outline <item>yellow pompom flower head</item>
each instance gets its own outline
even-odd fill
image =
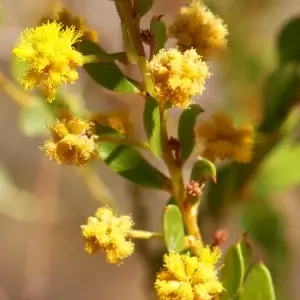
[[[128,234],[132,228],[133,222],[130,216],[116,216],[109,207],[101,207],[96,211],[95,216],[89,217],[86,225],[81,225],[83,237],[86,239],[85,251],[91,254],[101,250],[106,253],[106,258],[109,263],[116,264],[120,264],[122,260],[131,255],[134,251],[134,245],[128,237]]]
[[[188,254],[181,254],[173,252],[169,253],[164,256],[164,265],[157,275],[155,286],[159,300],[211,300],[216,295],[222,292],[223,290],[222,284],[218,281],[218,270],[216,265],[221,255],[220,249],[216,247],[211,250],[209,246],[202,248],[202,250],[199,257],[192,257]]]
[[[62,110],[59,117],[50,128],[51,135],[52,139],[45,142],[42,149],[50,159],[55,159],[60,164],[62,163],[70,165],[83,166],[92,158],[97,157],[95,137],[92,133],[92,129],[93,123],[81,119],[74,116],[67,110]]]
[[[172,24],[170,25],[169,30],[170,37],[173,37],[177,39],[179,50],[184,51],[191,48],[195,48],[199,55],[206,59],[211,57],[214,54],[226,48],[227,42],[228,30],[222,19],[213,14],[202,2],[201,0],[191,0],[189,6],[181,8],[179,13],[175,18]]]
[[[84,60],[83,55],[74,49],[73,45],[84,34],[80,31],[76,31],[74,27],[68,27],[64,30],[62,30],[63,25],[56,22],[47,23],[32,29],[25,29],[21,36],[19,44],[13,50],[13,54],[21,61],[27,63],[28,69],[25,75],[21,79],[21,83],[25,89],[29,90],[35,87],[39,87],[46,96],[49,103],[54,99],[57,88],[63,84],[68,83],[74,83],[78,78],[78,74],[75,68],[83,66]]]
[[[150,62],[147,62],[146,73],[149,88],[149,92],[158,102],[163,108],[169,101],[173,107],[187,108],[191,102],[191,97],[195,95],[201,95],[205,88],[205,81],[210,75],[206,64],[193,48],[182,53],[177,48],[166,50],[162,49]]]
[[[243,125],[235,128],[233,121],[230,116],[222,112],[218,112],[212,116],[212,120],[204,120],[197,125],[195,129],[195,134],[199,144],[199,147],[202,148],[200,155],[212,161],[219,159],[223,160],[226,159],[232,159],[242,163],[249,162],[252,158],[254,134],[253,127],[249,125]]]

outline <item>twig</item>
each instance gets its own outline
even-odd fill
[[[150,232],[139,230],[133,230],[128,233],[128,235],[129,237],[137,239],[147,239],[147,240],[155,238],[162,238],[164,234],[155,232]]]
[[[28,107],[31,103],[32,101],[29,95],[20,88],[1,72],[0,73],[0,86],[11,98],[15,102],[22,107]]]

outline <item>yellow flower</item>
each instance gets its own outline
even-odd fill
[[[63,84],[68,83],[74,83],[78,78],[78,74],[75,68],[83,65],[83,58],[82,54],[75,50],[73,44],[84,34],[80,31],[76,31],[74,27],[67,28],[62,30],[63,25],[56,22],[47,23],[32,29],[25,29],[21,35],[20,42],[13,50],[13,54],[20,60],[28,64],[28,68],[27,72],[23,78],[21,78],[21,83],[25,89],[33,89],[35,86],[40,87],[47,97],[47,99],[50,103],[54,99],[57,88]]]
[[[199,54],[206,59],[210,57],[215,53],[226,48],[228,32],[227,27],[223,22],[223,20],[214,15],[202,2],[201,0],[191,0],[189,6],[181,8],[180,12],[174,20],[169,29],[170,36],[176,38],[178,42],[178,46],[181,51],[184,51],[191,48],[195,48]]]
[[[126,237],[132,228],[133,222],[130,216],[123,216],[117,217],[109,207],[100,207],[93,217],[89,217],[86,225],[81,226],[83,235],[86,241],[85,250],[90,254],[97,252],[99,250],[105,250],[107,261],[112,264],[119,264],[122,260],[131,255],[134,251],[134,244]]]
[[[67,8],[60,5],[55,5],[54,9],[53,10],[53,14],[50,16],[44,17],[40,20],[40,24],[43,24],[48,22],[49,20],[50,22],[57,21],[55,22],[60,23],[63,25],[62,30],[64,30],[70,27],[74,26],[75,30],[80,31],[84,32],[83,33],[82,39],[85,39],[90,40],[96,43],[99,41],[98,35],[96,31],[93,30],[88,27],[85,21],[82,17],[73,15]]]
[[[208,245],[207,247],[203,248],[200,257],[191,257],[189,254],[169,253],[164,256],[164,266],[157,275],[155,286],[159,300],[209,300],[213,299],[213,296],[223,291],[222,284],[218,281],[216,264],[221,256],[220,250],[216,246],[212,251]]]
[[[95,136],[91,132],[93,123],[85,121],[72,115],[71,113],[64,109],[61,114],[59,119],[55,121],[53,125],[50,128],[52,139],[45,142],[42,148],[50,159],[55,159],[59,164],[63,163],[72,165],[83,166],[90,159],[97,156],[96,149]]]
[[[179,52],[178,49],[172,49],[166,50],[162,49],[157,55],[155,55],[151,61],[147,63],[146,74],[149,85],[151,87],[151,91],[149,91],[155,98],[162,107],[169,101],[173,107],[177,107],[186,108],[191,102],[191,97],[195,95],[201,95],[205,89],[204,85],[206,80],[210,75],[206,64],[200,57],[194,49],[187,50],[183,53]]]
[[[206,158],[213,161],[217,159],[233,159],[238,162],[245,163],[250,161],[252,157],[253,143],[254,134],[252,126],[248,125],[244,125],[239,127],[235,127],[231,118],[224,113],[220,112],[213,115],[212,120],[201,121],[195,128],[195,134],[200,146],[204,148],[202,151],[201,155]]]

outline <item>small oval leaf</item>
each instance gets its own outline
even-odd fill
[[[151,8],[153,6],[154,2],[154,0],[134,0],[134,6],[138,13],[140,17],[144,16]]]
[[[271,275],[269,271],[266,266],[262,263],[257,263],[251,270],[247,278],[239,295],[239,300],[275,300],[276,298],[272,280]]]
[[[156,100],[150,96],[146,98],[144,111],[144,115],[143,117],[145,130],[147,134],[149,141],[150,147],[152,151],[156,156],[160,156],[162,151],[161,142],[161,130],[160,113],[158,105]]]
[[[164,235],[165,243],[167,247],[168,251],[172,251],[179,252],[183,251],[185,248],[185,241],[184,226],[183,219],[181,213],[179,209],[176,205],[170,205],[166,206],[165,212],[164,215]]]
[[[138,91],[133,80],[125,76],[118,67],[115,62],[106,60],[111,56],[105,52],[100,46],[93,42],[89,40],[84,40],[78,44],[78,50],[85,55],[94,55],[104,61],[93,63],[84,64],[84,68],[89,75],[99,84],[107,89],[118,92],[127,93],[137,93]]]
[[[243,282],[244,274],[244,265],[241,248],[239,243],[238,243],[231,246],[225,256],[224,265],[221,271],[221,281],[225,290],[220,294],[220,300],[229,300],[233,298],[238,292]]]
[[[245,233],[239,241],[243,258],[245,273],[250,268],[253,263],[253,248],[251,244],[249,243],[247,233]]]
[[[279,58],[281,63],[287,63],[285,62],[295,61],[300,62],[300,38],[299,40],[300,32],[300,18],[299,16],[297,17],[292,19],[288,21],[288,23],[283,26],[278,36],[277,41],[277,47],[279,54]]]
[[[192,104],[186,109],[182,112],[180,118],[178,128],[178,137],[180,144],[180,150],[181,158],[183,162],[190,156],[193,150],[195,142],[194,129],[195,124],[198,116],[203,110],[201,106],[197,104]]]
[[[107,142],[99,142],[98,151],[100,158],[115,172],[121,176],[133,182],[142,186],[157,189],[165,189],[170,180],[164,175],[147,162],[145,158],[141,154],[141,153],[132,146],[126,145],[126,138],[114,129],[104,125],[96,124],[96,134],[100,136],[112,136],[120,138],[120,141],[125,143]]]
[[[192,169],[191,174],[191,178],[189,179],[202,182],[206,180],[207,179],[211,179],[214,181],[216,181],[217,172],[214,164],[208,160],[203,158],[197,160]]]
[[[154,37],[155,41],[154,54],[158,53],[159,50],[164,48],[165,44],[167,40],[167,30],[165,22],[160,19],[162,18],[154,16],[151,21],[150,26],[150,31],[151,33]]]

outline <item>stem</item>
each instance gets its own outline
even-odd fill
[[[133,230],[129,232],[128,233],[128,237],[136,239],[147,239],[158,238],[162,238],[164,234],[155,232],[150,232],[138,230]]]
[[[201,236],[198,225],[197,219],[198,213],[198,209],[200,204],[200,200],[198,200],[195,204],[191,205],[190,203],[185,203],[184,206],[183,204],[185,213],[183,214],[184,220],[185,223],[188,230],[188,233],[191,238],[190,241],[190,246],[193,252],[198,256],[199,256],[199,252],[204,245]]]
[[[185,188],[182,170],[182,166],[178,166],[172,154],[170,147],[168,147],[168,139],[166,122],[167,118],[167,111],[163,109],[161,111],[161,119],[162,125],[161,127],[162,133],[163,157],[162,157],[168,169],[172,182],[172,194],[176,201],[179,208],[180,208],[186,228],[190,241],[190,247],[194,254],[198,256],[200,251],[203,246],[202,240],[197,221],[198,209],[200,200],[196,203],[192,205],[191,203],[185,201]]]
[[[135,10],[131,0],[115,0],[115,5],[121,21],[121,26],[126,29],[127,36],[126,37],[128,40],[130,51],[134,51],[133,55],[134,53],[142,75],[144,78],[146,62],[146,57],[144,47],[140,35],[140,21],[137,13]]]
[[[181,167],[177,166],[176,162],[175,161],[171,150],[168,144],[168,138],[166,120],[167,122],[167,111],[163,109],[162,108],[160,112],[161,124],[161,133],[163,152],[162,157],[168,169],[172,182],[173,188],[172,193],[178,204],[179,205],[183,204],[185,192],[184,183]]]

